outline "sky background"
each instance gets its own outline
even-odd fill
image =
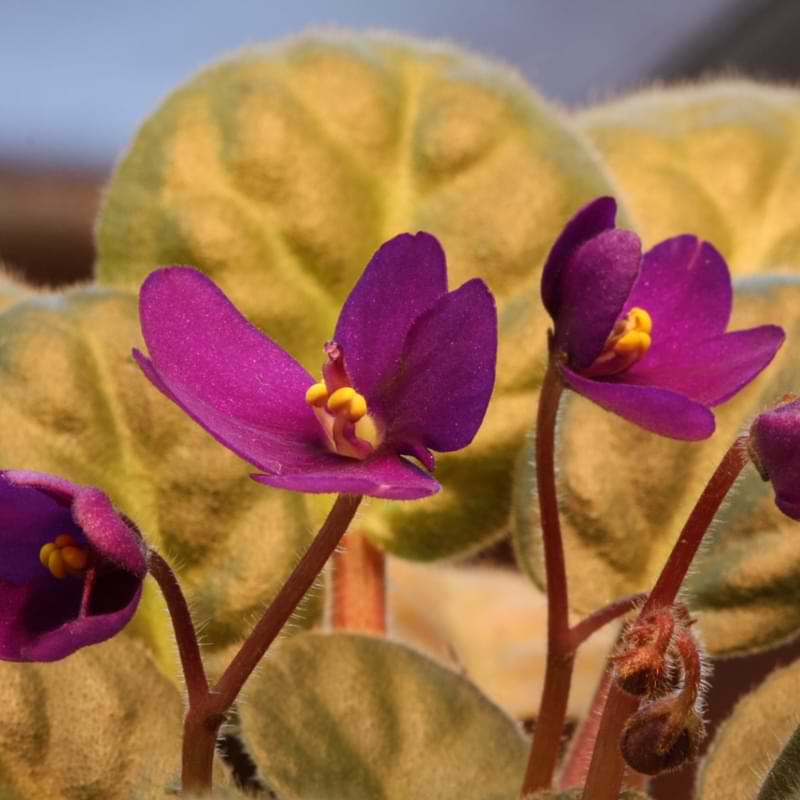
[[[413,0],[383,2],[306,0],[295,4],[250,0],[137,0],[133,2],[89,0],[0,0],[0,159],[9,162],[67,164],[103,168],[113,161],[131,138],[139,122],[176,86],[205,64],[244,45],[273,40],[313,27],[388,28],[432,38],[445,38],[511,64],[547,96],[577,106],[653,79],[703,31],[722,24],[749,0],[683,0],[679,3],[634,0]]]

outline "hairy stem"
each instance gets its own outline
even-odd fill
[[[190,708],[207,696],[209,687],[198,643],[195,629],[185,597],[174,573],[164,558],[151,548],[148,554],[148,572],[157,582],[164,598],[171,618],[185,680]]]
[[[357,510],[362,498],[355,495],[339,495],[325,522],[305,554],[213,689],[209,689],[188,607],[175,577],[164,560],[154,552],[150,556],[151,572],[161,588],[171,614],[187,684],[189,707],[184,724],[182,772],[182,790],[195,794],[208,794],[212,791],[213,762],[219,730],[242,687],[317,577],[340,541]]]
[[[386,633],[387,626],[386,613],[386,573],[384,552],[376,546],[364,535],[351,531],[344,536],[341,547],[335,552],[332,561],[332,624],[334,628],[382,635]]]
[[[592,613],[571,628],[570,637],[573,648],[576,649],[596,632],[607,624],[643,604],[646,599],[647,595],[641,593],[622,598]]]
[[[574,663],[574,651],[571,645],[568,612],[568,596],[566,572],[556,491],[555,468],[555,431],[557,414],[563,386],[555,364],[550,358],[539,398],[535,444],[537,485],[543,541],[548,603],[548,628],[547,643],[548,653],[543,691],[534,736],[521,792],[522,796],[550,786],[558,759]]]
[[[670,606],[674,603],[687,572],[703,538],[721,505],[749,458],[746,445],[747,437],[743,436],[737,439],[726,453],[692,511],[662,571],[641,612],[640,617],[656,608]],[[616,800],[622,784],[625,767],[619,748],[620,737],[626,720],[638,708],[639,700],[625,693],[612,683],[598,733],[583,795],[583,800]]]

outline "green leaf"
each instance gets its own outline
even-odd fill
[[[770,770],[763,784],[756,800],[800,800],[800,728],[796,728]]]
[[[800,90],[742,80],[724,80],[694,85],[651,89],[590,109],[578,116],[579,123],[599,149],[620,188],[647,247],[671,236],[691,232],[711,241],[724,254],[737,274],[800,268],[800,198],[796,190],[800,169],[800,141],[796,133],[800,122]]]
[[[759,687],[739,701],[730,718],[720,726],[699,772],[697,800],[752,800],[758,795],[759,800],[793,800],[797,796],[790,794],[765,795],[758,793],[768,772],[797,728],[797,698],[800,693],[800,661],[771,673]]]
[[[498,299],[501,335],[497,389],[481,433],[464,453],[442,456],[437,474],[446,490],[428,501],[371,505],[359,516],[364,530],[387,549],[404,556],[429,560],[472,550],[507,531],[514,457],[533,411],[544,348],[544,316],[536,304],[538,271],[558,231],[578,206],[611,188],[600,166],[566,119],[506,69],[447,46],[384,35],[339,33],[302,36],[276,47],[252,49],[202,72],[168,98],[144,124],[111,181],[98,226],[99,282],[135,289],[157,264],[191,263],[208,273],[250,318],[316,375],[320,370],[323,342],[331,336],[340,306],[372,254],[383,241],[403,231],[425,229],[439,236],[447,250],[452,287],[476,275],[486,277]]]
[[[103,487],[118,508],[137,522],[148,541],[175,561],[198,622],[204,623],[210,651],[232,645],[248,628],[248,624],[280,587],[308,539],[309,527],[301,499],[294,494],[268,492],[248,478],[248,466],[221,447],[184,414],[152,388],[130,356],[131,346],[141,346],[135,296],[118,291],[88,288],[57,295],[42,295],[18,304],[0,314],[0,422],[3,432],[0,459],[5,466],[53,472],[76,482]],[[176,674],[171,630],[158,593],[148,580],[142,606],[129,631],[147,642],[168,674]]]
[[[755,416],[783,395],[800,387],[800,277],[767,277],[747,279],[737,285],[732,330],[772,322],[780,323],[787,331],[787,342],[764,373],[728,403],[716,409],[717,434],[702,444],[676,442],[647,433],[570,392],[560,418],[558,451],[559,483],[571,601],[575,610],[586,613],[624,595],[651,589],[687,517],[721,457],[740,432],[747,429]],[[771,486],[762,481],[753,467],[748,465],[730,501],[724,507],[687,583],[687,598],[693,610],[699,611],[704,641],[713,655],[729,655],[774,646],[800,629],[800,528],[775,508]],[[522,566],[540,586],[544,584],[531,443],[518,464],[514,541]]]
[[[0,798],[51,798],[55,800],[125,800],[157,797],[181,766],[182,701],[179,692],[159,672],[142,647],[118,638],[101,645],[81,650],[67,659],[52,664],[0,663],[0,706],[3,710],[0,731]]]
[[[488,700],[469,681],[408,648],[390,641],[357,635],[305,633],[280,643],[252,679],[240,704],[244,739],[255,759],[282,800],[335,796],[339,800],[434,798],[438,800],[514,800],[519,793],[528,747],[515,723]]]
[[[0,311],[35,294],[35,290],[29,286],[0,260]]]

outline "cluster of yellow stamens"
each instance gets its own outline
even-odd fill
[[[603,351],[592,365],[589,371],[594,374],[615,374],[626,369],[643,356],[649,349],[652,342],[651,335],[653,327],[651,315],[644,309],[634,306],[625,317],[616,323],[605,344]]]
[[[89,555],[87,551],[79,546],[70,534],[61,534],[53,542],[45,544],[40,550],[39,556],[42,564],[57,578],[63,578],[68,575],[79,576],[86,570],[89,562]]]
[[[306,394],[306,402],[313,407],[324,408],[334,416],[345,415],[349,421],[355,423],[362,419],[367,413],[367,404],[365,398],[351,387],[342,387],[330,394],[324,381],[311,385]]]

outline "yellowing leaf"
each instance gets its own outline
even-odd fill
[[[465,679],[416,652],[391,641],[358,635],[305,633],[282,642],[267,658],[251,681],[241,702],[242,733],[249,749],[282,800],[335,797],[339,800],[434,798],[438,800],[514,800],[519,793],[528,747],[517,726]]]
[[[307,35],[271,48],[253,49],[205,70],[168,98],[142,127],[111,181],[98,227],[98,279],[103,284],[136,289],[156,264],[191,263],[211,275],[248,317],[316,374],[341,305],[377,246],[400,232],[426,229],[439,237],[446,248],[452,287],[476,275],[484,277],[497,295],[502,329],[497,390],[481,433],[464,453],[442,457],[438,472],[446,490],[429,501],[370,505],[361,516],[364,530],[388,549],[404,556],[428,560],[471,550],[507,531],[514,457],[532,415],[544,347],[543,317],[536,304],[538,271],[563,222],[590,197],[610,191],[602,169],[566,120],[506,69],[444,45],[382,35],[341,33]]]

